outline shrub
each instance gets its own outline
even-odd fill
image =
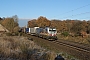
[[[54,60],[55,56],[55,54],[54,53],[49,51],[50,52],[48,52],[39,46],[37,45],[32,41],[26,40],[28,38],[24,37],[21,37],[11,36],[9,37],[0,37],[1,41],[0,39],[0,59],[3,60],[4,60],[3,58],[5,58],[5,59],[6,60],[10,59],[13,60],[35,60],[36,56],[38,60]]]
[[[64,32],[60,35],[62,35],[66,37],[70,34],[68,32]]]
[[[76,37],[81,36],[78,34],[73,35]]]
[[[12,33],[6,33],[7,36],[12,36]]]
[[[40,60],[43,60],[41,59],[46,60],[54,60],[56,54],[53,52],[47,52],[43,54],[40,58]]]

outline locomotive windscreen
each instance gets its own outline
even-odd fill
[[[52,33],[56,33],[56,29],[49,29],[49,32]]]

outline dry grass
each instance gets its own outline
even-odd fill
[[[15,36],[11,37],[6,37],[8,36],[4,37],[0,37],[0,60],[10,60],[8,59],[14,60],[18,60],[16,59],[21,60],[31,60],[29,59],[34,60],[38,59],[41,60],[54,60],[55,56],[55,53],[51,52],[46,52],[46,50],[37,45],[32,41],[28,40],[27,37],[13,37]]]
[[[90,42],[87,40],[90,39],[90,37],[84,38],[80,36],[75,37],[69,36],[65,37],[61,35],[58,35],[58,39],[61,39],[71,41],[79,43],[88,44],[90,44]]]
[[[25,40],[25,38],[21,37],[19,38],[20,37],[1,37],[0,40],[1,38],[0,43],[1,50],[0,48],[0,54],[4,56],[2,57],[8,58],[6,57],[10,57],[15,58],[17,56],[18,58],[18,56],[22,58],[23,53],[25,55],[27,53],[23,51],[25,50],[29,50],[29,47],[32,49],[33,46],[34,47],[35,46],[34,43],[27,40]],[[24,39],[20,39],[22,38]],[[29,46],[27,46],[28,44]],[[24,47],[24,48],[23,49],[23,47]],[[25,57],[24,56],[24,58],[25,58]],[[32,46],[32,47],[31,47],[31,46]]]
[[[56,54],[53,52],[47,52],[41,56],[40,59],[50,60],[54,60]]]

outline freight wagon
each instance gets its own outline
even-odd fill
[[[40,27],[35,27],[33,28],[26,28],[25,31],[27,34],[34,35],[36,34],[36,29]]]

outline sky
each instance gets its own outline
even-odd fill
[[[70,19],[85,20],[90,20],[90,0],[0,0],[1,4],[0,2],[0,8],[1,6],[0,11],[0,17],[10,17],[14,15],[17,15],[19,19],[25,19],[23,20],[19,20],[19,25],[21,26],[25,26],[29,20],[26,19],[36,19],[40,16],[42,16],[46,17],[46,18],[51,20],[53,19],[57,19],[61,20]]]

